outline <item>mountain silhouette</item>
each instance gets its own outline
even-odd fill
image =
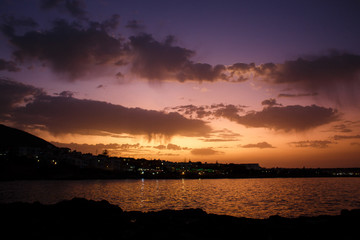
[[[14,128],[6,126],[2,124],[0,124],[0,148],[6,149],[10,149],[22,147],[28,147],[44,149],[53,149],[57,148],[52,144],[38,137],[24,131]]]

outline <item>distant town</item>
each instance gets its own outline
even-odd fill
[[[99,179],[154,178],[158,179],[173,178],[266,178],[289,177],[360,177],[360,168],[263,168],[257,163],[233,164],[235,163],[208,163],[187,161],[181,162],[174,162],[157,159],[150,160],[110,156],[106,149],[101,154],[95,155],[88,153],[83,153],[67,148],[59,148],[44,140],[26,132],[0,124],[0,180],[35,179]]]
[[[360,177],[360,172],[359,168],[284,168],[263,168],[257,163],[237,164],[207,163],[187,161],[181,162],[173,162],[162,160],[153,160],[118,157],[111,157],[105,149],[102,154],[96,155],[88,153],[84,154],[80,152],[65,148],[50,147],[46,149],[37,147],[26,147],[22,146],[10,149],[2,149],[0,153],[1,169],[8,169],[2,173],[2,178],[9,179],[15,178],[16,179],[45,179],[106,179],[143,178],[249,178],[264,178],[287,177]]]

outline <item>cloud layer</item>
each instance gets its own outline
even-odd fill
[[[51,96],[44,93],[41,89],[7,80],[0,80],[0,96],[4,97],[4,101],[1,101],[0,115],[3,121],[7,120],[14,123],[19,126],[40,126],[54,134],[74,133],[83,134],[119,134],[124,133],[138,135],[145,135],[149,137],[161,136],[170,137],[176,135],[205,137],[211,132],[211,129],[204,121],[188,119],[177,113],[168,113],[138,108],[127,108],[120,105],[116,105],[105,102],[74,98],[70,95],[65,95]]]
[[[13,48],[13,60],[0,60],[0,70],[19,71],[21,63],[38,61],[64,77],[70,80],[78,80],[102,70],[111,67],[116,78],[123,80],[129,76],[121,71],[125,64],[132,75],[152,82],[173,81],[185,82],[186,81],[206,82],[225,81],[238,83],[250,80],[257,80],[275,85],[287,84],[297,88],[301,93],[281,93],[278,97],[295,97],[316,96],[324,93],[329,99],[340,103],[358,100],[358,93],[360,89],[360,56],[346,52],[334,51],[315,56],[308,56],[279,63],[264,63],[260,64],[239,62],[228,65],[219,64],[215,65],[196,62],[191,59],[197,52],[177,45],[174,36],[170,35],[161,41],[155,39],[151,34],[138,31],[143,29],[137,20],[128,21],[123,27],[137,30],[132,37],[119,37],[120,15],[114,15],[103,21],[92,21],[87,13],[84,1],[76,0],[41,0],[40,8],[47,11],[53,9],[68,13],[76,21],[72,22],[62,19],[57,19],[49,29],[40,29],[37,23],[31,18],[16,18],[12,16],[2,17],[1,31],[8,39]],[[16,31],[20,27],[26,27],[27,31]]]
[[[260,111],[251,111],[244,113],[247,106],[239,105],[234,105],[216,104],[209,106],[199,106],[189,105],[179,106],[169,109],[171,110],[175,110],[183,115],[201,119],[205,118],[209,119],[218,118],[224,118],[248,127],[257,128],[266,128],[275,130],[290,131],[303,131],[314,128],[339,120],[340,116],[336,109],[322,107],[317,105],[305,106],[296,105],[284,106],[277,103],[275,99],[267,99],[262,102],[264,109]]]

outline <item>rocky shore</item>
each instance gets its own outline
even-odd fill
[[[285,218],[278,216],[273,216],[267,219],[260,219],[238,218],[230,216],[208,214],[201,209],[167,210],[155,212],[126,212],[119,207],[111,204],[106,201],[95,201],[77,198],[68,201],[64,201],[51,205],[46,205],[38,203],[16,203],[0,204],[0,210],[2,222],[0,229],[3,236],[10,239],[143,239],[308,239],[359,239],[360,209],[352,210],[344,210],[336,216],[328,216]]]

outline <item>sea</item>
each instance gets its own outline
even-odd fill
[[[351,209],[360,208],[360,178],[288,178],[258,179],[188,179],[162,180],[148,179],[126,180],[63,180],[29,181],[8,181],[0,182],[0,203],[20,202],[40,202],[44,204],[51,204],[77,197],[95,200],[105,200],[120,207],[125,211],[140,211],[144,212],[171,209],[201,208],[208,213],[262,219],[274,215],[293,218],[303,216],[338,215],[342,209]]]

